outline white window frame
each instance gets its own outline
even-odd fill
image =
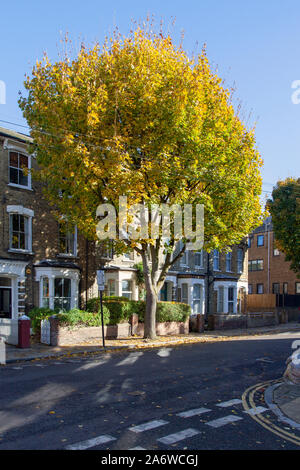
[[[116,294],[116,280],[114,279],[108,279],[107,282],[107,296],[115,296]],[[113,284],[113,289],[111,289],[111,285]]]
[[[188,267],[188,253],[186,248],[185,250],[180,258],[180,266],[187,267]],[[179,243],[179,252],[181,251],[184,246],[183,242],[181,240]]]
[[[189,288],[189,284],[187,283],[181,283],[181,302],[184,303],[189,304],[189,292],[188,294]],[[185,286],[186,288],[186,292],[184,292],[185,290]]]
[[[220,254],[219,250],[215,249],[213,251],[213,270],[216,271],[220,271]],[[218,267],[216,269],[215,264],[216,260],[217,262]]]
[[[226,253],[225,266],[226,264],[226,272],[232,272],[232,252],[227,252],[229,253]]]
[[[244,256],[244,252],[242,248],[238,248],[237,251],[237,271],[238,273],[242,273],[243,272]]]
[[[133,290],[133,281],[130,279],[122,279],[121,284],[122,289],[121,293],[121,297],[122,296],[129,298],[129,300],[132,300]],[[123,287],[123,282],[128,282],[130,287],[130,290],[124,290]],[[125,295],[123,294],[129,294],[129,297],[128,297]]]
[[[36,266],[36,276],[35,280],[39,283],[39,306],[43,308],[43,279],[48,277],[49,287],[49,308],[54,310],[55,278],[66,278],[71,280],[71,296],[70,309],[78,307],[79,289],[78,291],[79,279],[79,271],[75,269],[52,267],[40,267]]]
[[[61,257],[76,257],[77,255],[77,226],[74,227],[74,232],[68,231],[66,231],[65,235],[67,239],[71,234],[73,237],[73,248],[71,253],[64,252],[60,252],[59,255]],[[59,226],[59,240],[61,236],[61,231]],[[60,239],[59,242],[60,244]],[[67,242],[68,244],[68,241]]]
[[[8,185],[10,186],[28,190],[32,190],[31,170],[32,164],[31,160],[32,158],[23,148],[16,146],[12,145],[8,145],[7,144],[6,149],[8,149]],[[22,185],[10,182],[10,153],[13,152],[24,155],[28,158],[28,176],[27,174],[28,181],[27,179],[28,183],[27,185]],[[15,168],[17,167],[12,167]],[[20,169],[19,167],[18,170]]]
[[[192,308],[193,314],[202,314],[203,312],[203,285],[200,283],[193,283],[193,301]],[[195,292],[196,292],[195,288],[199,287],[199,297],[197,297],[195,296]],[[199,311],[195,311],[195,309],[196,301],[199,305]]]
[[[7,212],[9,215],[9,252],[28,253],[32,253],[32,219],[34,216],[34,211],[30,209],[24,208],[23,206],[19,206],[9,205],[7,208]],[[12,224],[11,219],[12,221],[11,215],[19,215],[23,216],[27,218],[27,247],[26,249],[22,249],[12,248]],[[26,237],[26,232],[25,235]]]
[[[132,251],[128,253],[124,253],[123,256],[123,260],[126,261],[132,261],[130,262],[134,261],[134,252]]]
[[[195,259],[195,268],[203,268],[203,264],[204,258],[203,250],[199,251],[198,251],[194,253]],[[200,257],[200,264],[198,264],[196,263],[197,255],[201,256]]]
[[[220,313],[224,313],[224,286],[222,285],[218,287],[217,292],[217,312]]]

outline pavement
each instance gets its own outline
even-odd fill
[[[20,349],[11,345],[5,345],[5,362],[9,363],[38,360],[59,357],[66,357],[80,355],[99,355],[99,353],[127,351],[135,351],[140,349],[172,347],[186,344],[205,343],[209,342],[243,340],[260,336],[276,334],[288,334],[296,332],[300,332],[300,323],[289,323],[275,326],[246,329],[222,330],[206,331],[202,333],[191,333],[187,335],[171,336],[167,336],[159,337],[155,340],[146,340],[141,337],[133,337],[124,339],[110,340],[105,340],[105,350],[103,347],[102,340],[87,342],[69,346],[59,346],[55,347],[43,344],[33,340],[29,349]],[[300,386],[291,384],[283,380],[268,388],[266,399],[270,407],[277,415],[279,419],[295,428],[300,429]]]

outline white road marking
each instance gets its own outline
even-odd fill
[[[163,420],[155,420],[148,422],[140,425],[128,428],[131,431],[138,433],[146,431],[168,424],[168,422]]]
[[[229,415],[222,418],[221,418],[208,422],[204,423],[212,427],[217,428],[232,422],[237,421],[243,419],[242,417],[231,415]]]
[[[217,404],[218,407],[229,407],[237,404],[241,404],[242,402],[242,400],[240,399],[233,399],[231,400]]]
[[[162,357],[166,357],[170,356],[170,354],[172,350],[171,348],[161,348],[157,353],[158,356]]]
[[[84,450],[102,444],[115,440],[117,439],[109,435],[102,435],[95,438],[69,445],[66,448],[66,450]]]
[[[134,364],[138,359],[139,357],[143,355],[143,352],[139,352],[137,353],[130,353],[129,356],[117,364],[117,366],[130,365]]]
[[[212,411],[211,409],[203,408],[196,408],[198,409],[193,409],[183,412],[177,414],[177,416],[179,416],[183,418],[188,418],[193,416],[198,415]]]
[[[24,368],[20,367],[12,367],[12,369],[18,370],[22,370]]]
[[[264,407],[260,406],[256,407],[255,407],[246,411],[243,411],[246,413],[253,416],[254,415],[255,415],[265,412],[263,411],[268,411],[268,409]]]
[[[194,436],[200,433],[201,432],[197,430],[192,428],[189,428],[184,430],[177,433],[171,434],[162,438],[158,439],[157,441],[164,444],[170,445],[180,441]]]
[[[269,363],[273,363],[275,361],[268,359],[270,358],[268,358],[262,357],[264,358],[259,358],[255,360],[257,361]]]

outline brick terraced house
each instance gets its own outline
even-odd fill
[[[33,181],[29,172],[23,170],[37,167],[35,158],[26,152],[32,139],[26,135],[0,127],[0,179],[1,201],[0,230],[0,318],[1,334],[11,343],[17,343],[17,331],[16,320],[34,306],[69,309],[83,305],[90,296],[94,295],[93,287],[99,262],[95,245],[85,239],[75,230],[67,233],[61,229],[57,221],[51,214],[49,206],[42,194],[41,182]]]
[[[160,301],[179,301],[191,304],[192,314],[227,313],[245,313],[245,298],[248,291],[247,260],[247,246],[245,242],[233,247],[231,253],[220,253],[216,250],[209,254],[203,251],[197,252],[187,251],[170,269],[160,295]],[[139,299],[139,289],[137,285],[134,265],[141,260],[135,253],[114,257],[112,253],[105,268],[106,290],[106,295],[126,296],[134,300]]]

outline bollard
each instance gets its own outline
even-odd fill
[[[24,315],[19,318],[18,323],[18,347],[21,348],[29,348],[30,346],[30,327],[31,325],[30,318],[25,315]]]

